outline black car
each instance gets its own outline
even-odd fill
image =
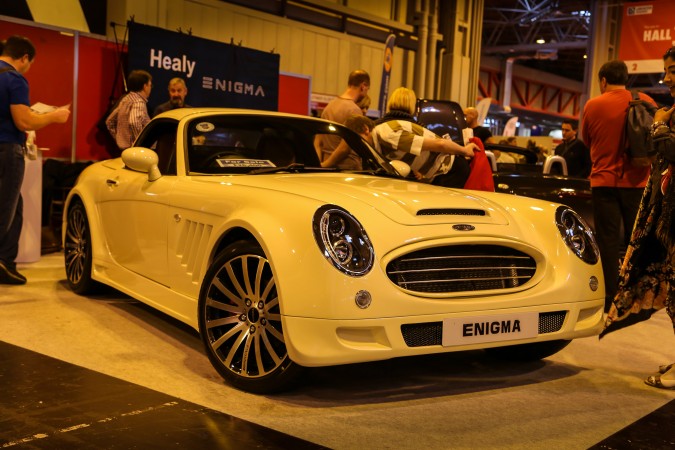
[[[568,177],[565,160],[558,156],[550,156],[541,162],[536,152],[531,149],[501,144],[485,143],[484,146],[492,165],[495,191],[547,200],[568,205],[578,212],[593,228],[593,218],[590,181],[585,178]],[[461,145],[465,144],[462,130],[467,127],[462,107],[458,103],[451,101],[419,99],[417,104],[416,117],[419,123],[439,136],[446,136]],[[495,151],[507,152],[516,159],[517,163],[497,163],[494,155]]]

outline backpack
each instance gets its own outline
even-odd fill
[[[646,101],[642,100],[637,92],[632,92],[632,98],[627,109],[625,128],[625,151],[632,165],[638,167],[645,167],[650,166],[656,153],[652,148],[651,133],[651,126],[653,122],[653,116],[657,107]]]

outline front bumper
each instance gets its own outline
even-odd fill
[[[334,320],[284,316],[283,321],[285,339],[289,355],[293,361],[303,366],[324,366],[382,360],[398,357],[469,350],[556,340],[569,340],[598,334],[603,326],[603,316],[604,298],[590,301],[556,304],[549,304],[544,307],[531,307],[458,313],[357,320]],[[535,337],[442,346],[443,320],[455,318],[470,317],[477,320],[487,317],[529,313],[538,314],[538,330]]]

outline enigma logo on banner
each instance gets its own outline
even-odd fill
[[[260,85],[256,85],[229,80],[221,80],[210,77],[203,77],[202,82],[202,89],[217,90],[228,92],[233,92],[239,94],[265,97],[265,93],[263,87]]]

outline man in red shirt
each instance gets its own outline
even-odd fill
[[[643,190],[649,176],[649,167],[638,167],[631,164],[625,151],[624,136],[625,123],[631,92],[625,88],[628,77],[627,65],[622,61],[615,60],[605,63],[599,70],[598,78],[602,95],[588,101],[584,107],[582,127],[582,136],[590,151],[592,166],[590,177],[596,236],[601,255],[606,293],[605,311],[608,310],[617,290],[620,250],[627,245],[638,210]],[[640,98],[656,105],[653,99],[640,92]],[[623,224],[623,235],[620,233]]]

